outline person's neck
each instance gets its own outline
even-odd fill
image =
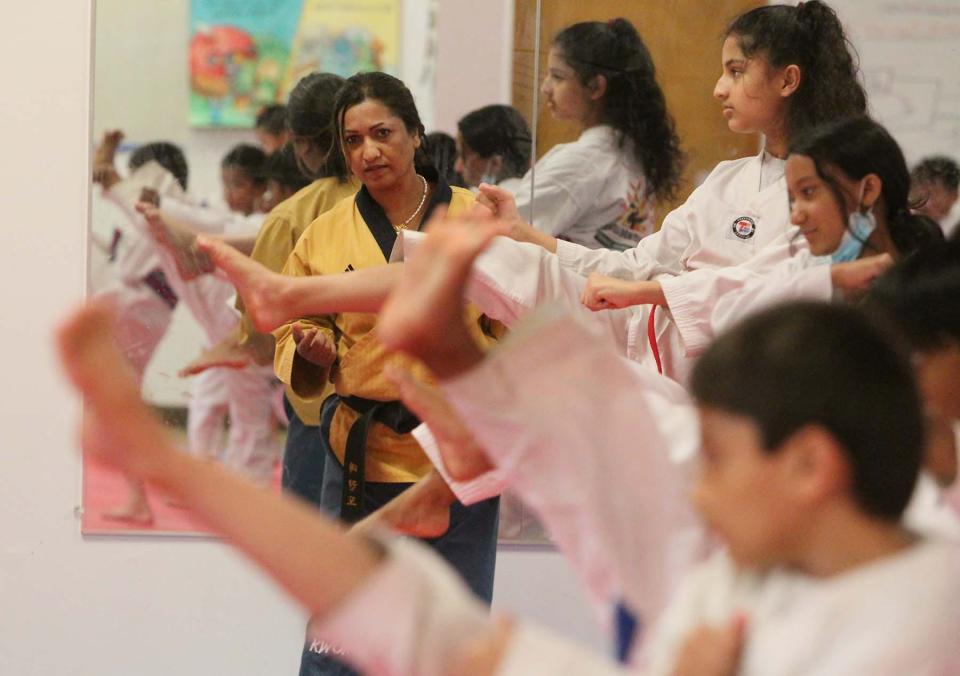
[[[895,258],[899,257],[899,253],[889,233],[885,217],[881,214],[876,216],[876,226],[867,239],[866,243],[861,252],[861,257],[886,253]]]
[[[802,549],[792,559],[795,567],[814,577],[827,578],[843,573],[902,551],[913,543],[914,537],[897,522],[891,522],[863,514],[858,508],[848,505],[844,505],[821,516],[818,523],[804,534]]]
[[[589,129],[602,125],[604,121],[599,110],[594,109],[588,112],[584,119],[581,120],[581,134]]]
[[[779,159],[785,159],[787,155],[789,143],[785,133],[780,127],[765,130],[763,133],[764,137],[764,150],[771,155]]]
[[[369,190],[370,195],[380,206],[391,223],[396,224],[402,223],[412,215],[423,198],[424,191],[423,184],[412,165],[409,170],[402,175],[396,183],[388,188],[377,190]]]

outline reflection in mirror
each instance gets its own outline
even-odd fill
[[[484,3],[483,8],[433,0],[340,3],[323,0],[285,0],[281,2],[186,0],[153,4],[96,0],[92,215],[90,238],[90,291],[114,304],[118,314],[117,337],[142,381],[143,397],[163,414],[171,431],[191,453],[214,459],[264,485],[275,486],[283,479],[290,490],[316,501],[325,456],[316,454],[320,405],[327,390],[302,398],[274,377],[274,337],[258,332],[238,311],[231,285],[210,272],[209,260],[194,247],[198,233],[218,238],[276,270],[282,269],[301,231],[339,199],[355,194],[361,182],[347,177],[334,142],[331,117],[339,79],[309,74],[325,70],[343,78],[358,71],[378,69],[397,75],[411,90],[426,131],[438,135],[424,147],[452,186],[480,180],[500,181],[523,173],[529,157],[528,119],[509,117],[515,128],[505,139],[490,133],[504,117],[469,116],[461,133],[460,119],[487,106],[503,106],[508,115],[513,93],[533,86],[512,74],[513,0]],[[186,512],[151,490],[94,467],[84,468],[84,533],[205,531]],[[151,26],[149,42],[128,26]],[[465,135],[474,141],[461,156],[456,151]],[[461,48],[469,36],[479,51],[469,54]],[[302,452],[283,453],[293,445]]]
[[[542,8],[540,64],[544,74],[541,85],[543,104],[537,114],[539,168],[533,223],[541,231],[594,248],[627,249],[658,228],[665,214],[682,201],[719,161],[757,152],[757,136],[731,134],[711,94],[717,75],[725,19],[760,3],[743,0],[730,0],[712,5],[710,13],[694,2],[640,3],[598,2],[587,5],[546,0]]]

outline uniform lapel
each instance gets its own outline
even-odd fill
[[[382,208],[370,195],[364,185],[355,196],[355,203],[361,217],[376,241],[385,261],[389,261],[390,255],[397,238],[397,232],[386,216]],[[418,167],[418,172],[431,182],[437,185],[428,204],[423,219],[424,223],[430,216],[438,204],[449,204],[452,198],[452,190],[433,168]]]

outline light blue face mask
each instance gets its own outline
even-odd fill
[[[498,176],[492,172],[492,168],[493,162],[492,158],[487,161],[484,173],[481,177],[481,182],[491,185],[497,185],[499,181]]]
[[[830,255],[833,263],[847,262],[856,260],[860,255],[864,246],[876,227],[876,219],[871,210],[864,212],[858,209],[849,215],[848,224],[844,231],[840,246]]]

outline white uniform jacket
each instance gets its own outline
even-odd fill
[[[509,184],[521,214],[537,228],[553,235],[590,248],[605,247],[621,249],[632,247],[655,228],[654,199],[642,169],[634,159],[632,142],[626,141],[621,148],[614,129],[606,124],[586,129],[575,142],[555,145],[537,162],[533,172],[528,172],[518,184]],[[531,203],[531,186],[535,177],[535,187]]]

